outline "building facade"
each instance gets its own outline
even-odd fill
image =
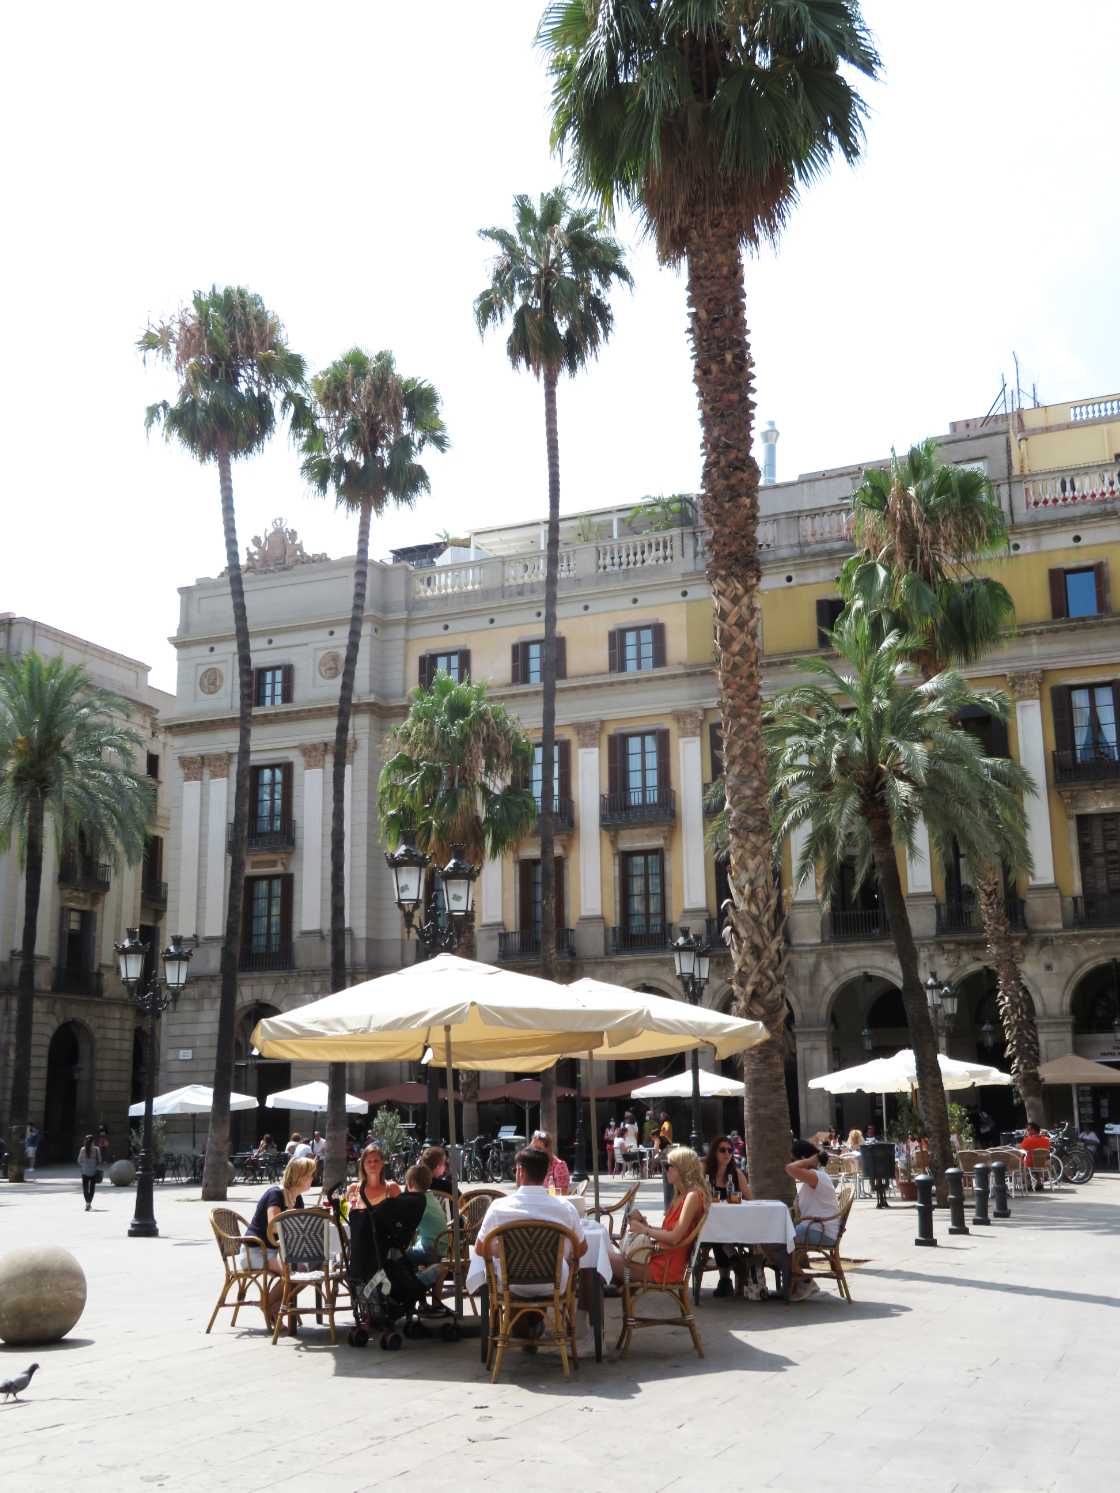
[[[154,952],[161,948],[167,907],[164,855],[170,822],[166,789],[166,771],[178,769],[166,757],[159,716],[174,703],[173,697],[148,685],[149,666],[42,623],[8,614],[0,617],[0,656],[20,657],[32,652],[82,666],[96,685],[114,692],[127,702],[128,722],[144,741],[136,764],[157,786],[157,810],[142,863],[112,865],[95,852],[60,856],[49,829],[45,849],[37,938],[30,1117],[44,1132],[40,1160],[71,1160],[82,1135],[106,1122],[115,1151],[127,1144],[127,1106],[143,1094],[145,1053],[139,1019],[119,980],[113,946],[130,926],[137,926]],[[16,845],[0,856],[0,1106],[6,1132],[13,1062],[16,1008],[26,884]]]
[[[1120,766],[1117,755],[1120,629],[1111,594],[1120,583],[1120,399],[1107,397],[955,422],[940,440],[942,459],[984,467],[1011,522],[1010,553],[991,566],[1016,599],[1018,626],[973,677],[1008,690],[1015,706],[1005,739],[990,721],[973,724],[1029,768],[1041,790],[1026,806],[1035,870],[1008,894],[1046,1057],[1071,1050],[1120,1061]],[[685,510],[676,527],[661,529],[619,507],[562,520],[556,824],[561,950],[572,972],[677,995],[668,945],[680,924],[706,930],[716,949],[724,880],[705,839],[704,787],[721,772],[718,691],[703,527]],[[246,1042],[256,1018],[327,991],[330,746],[352,586],[352,561],[308,557],[281,524],[249,556],[246,583],[254,668],[253,780],[236,1085],[261,1093],[288,1082],[285,1066],[258,1063]],[[440,669],[486,682],[533,738],[540,732],[544,522],[473,531],[455,545],[419,545],[371,566],[347,768],[347,916],[350,962],[359,977],[398,967],[409,955],[378,838],[373,805],[388,732],[404,715],[409,691]],[[181,591],[176,705],[166,725],[176,764],[167,878],[175,928],[198,939],[189,994],[164,1026],[168,1082],[207,1081],[213,1059],[219,946],[224,924],[230,767],[236,742],[236,665],[227,581],[202,579]],[[806,1087],[812,1076],[906,1044],[895,960],[874,887],[846,888],[826,907],[814,885],[791,886],[789,852],[783,878],[787,918],[790,1092],[803,1129],[830,1123],[832,1100]],[[836,577],[850,546],[850,498],[865,464],[807,474],[762,488],[762,633],[767,693],[792,681],[795,658],[820,649],[838,607]],[[1003,1060],[1002,1036],[967,864],[944,867],[922,853],[900,868],[925,966],[959,990],[960,1012],[944,1040],[951,1054]],[[539,843],[529,836],[512,855],[484,866],[475,900],[480,958],[532,967],[539,942]],[[729,1003],[729,958],[717,951],[707,1001]],[[867,1123],[878,1101],[845,1100],[844,1123]],[[352,1086],[396,1081],[403,1069],[353,1072]]]

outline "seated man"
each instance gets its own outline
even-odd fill
[[[1048,1160],[1050,1149],[1050,1138],[1042,1133],[1039,1124],[1032,1122],[1028,1122],[1026,1134],[1018,1144],[1018,1148],[1026,1154],[1030,1165],[1036,1152],[1044,1151]],[[1031,1180],[1032,1185],[1035,1190],[1041,1190],[1043,1183],[1032,1175]]]

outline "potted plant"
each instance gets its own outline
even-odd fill
[[[914,1160],[914,1143],[926,1139],[926,1133],[916,1108],[906,1099],[899,1099],[896,1113],[887,1128],[887,1138],[898,1146],[897,1178],[900,1199],[904,1201],[917,1201]]]

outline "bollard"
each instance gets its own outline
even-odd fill
[[[1008,1200],[1006,1164],[1000,1160],[991,1164],[991,1187],[993,1204],[992,1216],[999,1219],[1010,1218],[1011,1214]]]
[[[970,1231],[965,1222],[963,1184],[963,1174],[958,1167],[946,1169],[946,1177],[948,1192],[948,1204],[950,1212],[950,1225],[948,1231],[950,1235],[968,1235]]]
[[[937,1242],[933,1232],[933,1177],[925,1172],[914,1179],[917,1192],[918,1235],[915,1240],[916,1246],[936,1246]]]
[[[991,1220],[988,1215],[989,1191],[989,1169],[986,1163],[977,1163],[973,1171],[974,1215],[972,1221],[974,1226],[990,1226]]]

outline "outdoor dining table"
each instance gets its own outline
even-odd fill
[[[767,1258],[779,1274],[780,1292],[788,1301],[790,1278],[790,1260],[795,1242],[791,1212],[785,1204],[776,1200],[744,1201],[740,1203],[714,1202],[711,1206],[700,1237],[700,1245],[757,1245],[767,1251]],[[702,1271],[699,1254],[693,1272],[693,1297],[699,1303]]]
[[[609,1251],[610,1238],[607,1228],[597,1221],[584,1219],[580,1223],[588,1248],[579,1263],[579,1296],[581,1303],[586,1305],[593,1331],[596,1362],[602,1362],[604,1321],[603,1286],[611,1283],[613,1276]],[[465,1283],[467,1294],[479,1293],[479,1309],[482,1326],[480,1355],[484,1364],[488,1359],[489,1301],[485,1262],[481,1256],[474,1254],[473,1246]]]

